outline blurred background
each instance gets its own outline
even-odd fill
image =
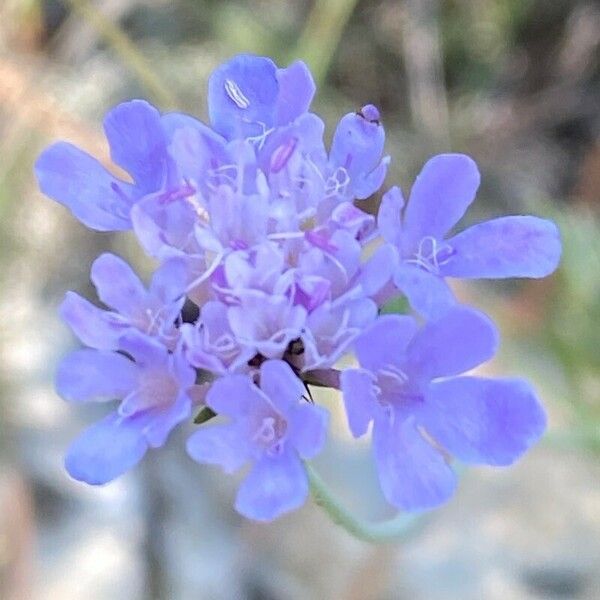
[[[0,0],[0,599],[117,600],[160,599],[259,600],[515,600],[600,598],[600,70],[600,3],[589,0],[11,0]],[[329,135],[341,115],[371,101],[381,108],[392,166],[387,182],[408,186],[427,157],[439,151],[463,151],[475,157],[484,178],[478,201],[464,224],[503,214],[533,213],[558,220],[564,239],[564,258],[559,272],[545,281],[474,285],[457,290],[497,318],[503,331],[502,352],[489,369],[532,379],[551,415],[549,436],[513,469],[472,469],[463,475],[458,495],[447,506],[418,520],[400,543],[376,547],[356,540],[330,522],[314,503],[267,526],[246,522],[231,508],[237,480],[188,460],[182,446],[187,430],[172,436],[164,451],[150,453],[141,467],[105,488],[90,488],[68,479],[61,462],[69,440],[100,411],[68,407],[55,394],[51,383],[57,362],[77,343],[55,315],[66,288],[94,298],[88,276],[91,260],[108,249],[144,266],[140,253],[130,236],[92,233],[37,191],[31,167],[39,151],[51,141],[64,138],[109,161],[100,123],[104,112],[121,100],[142,96],[165,108],[177,108],[205,118],[206,79],[214,66],[241,51],[270,55],[282,66],[299,57],[310,63],[320,88],[314,106],[327,122]],[[376,520],[391,516],[378,492],[366,443],[350,442],[336,399],[324,398],[335,417],[331,444],[316,466],[357,514]]]

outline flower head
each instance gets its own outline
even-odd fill
[[[132,230],[144,251],[159,263],[147,288],[126,262],[106,253],[92,264],[91,277],[105,310],[70,291],[61,306],[61,315],[86,347],[67,356],[58,369],[57,390],[68,402],[119,401],[118,408],[87,430],[70,446],[66,467],[73,478],[94,484],[107,483],[137,463],[149,448],[161,447],[172,429],[199,409],[196,423],[203,423],[188,441],[188,453],[199,462],[219,465],[228,473],[252,465],[236,496],[236,510],[250,518],[268,521],[303,504],[310,486],[303,461],[316,457],[325,444],[329,413],[313,403],[310,385],[342,389],[350,429],[357,438],[372,425],[375,458],[382,488],[389,502],[402,509],[427,509],[448,499],[456,483],[448,459],[504,466],[519,457],[542,434],[546,418],[532,390],[523,380],[479,378],[464,374],[493,356],[498,334],[488,317],[457,303],[444,278],[542,277],[556,268],[561,247],[555,224],[535,217],[503,217],[449,235],[475,196],[480,178],[474,162],[463,154],[432,157],[416,180],[406,208],[399,187],[391,188],[383,197],[377,219],[361,208],[360,202],[380,190],[391,158],[384,154],[385,133],[378,108],[369,104],[340,118],[329,147],[324,142],[324,124],[309,108],[316,89],[308,68],[300,60],[283,69],[264,56],[238,55],[215,70],[208,82],[209,125],[183,113],[162,114],[143,100],[121,103],[106,116],[105,129],[113,162],[130,175],[130,182],[117,178],[92,157],[62,141],[44,151],[35,165],[40,188],[93,230]],[[400,292],[426,321],[420,328],[413,316],[382,316],[380,307]],[[361,366],[338,370],[354,352]]]
[[[195,390],[195,374],[180,352],[171,353],[157,341],[136,331],[131,331],[122,335],[120,346],[133,360],[118,352],[89,349],[78,350],[67,356],[59,366],[56,385],[58,393],[68,401],[77,403],[120,400],[119,408],[85,431],[72,445],[67,454],[66,467],[71,476],[86,483],[101,484],[110,481],[138,463],[148,449],[162,446],[171,430],[178,424],[190,416],[193,399],[200,390]]]
[[[536,397],[526,382],[516,379],[492,379],[461,375],[493,357],[498,341],[497,332],[491,321],[481,313],[467,307],[457,307],[419,329],[413,317],[391,315],[380,317],[354,344],[361,368],[344,371],[340,378],[351,432],[356,436],[364,434],[372,420],[374,454],[382,488],[388,501],[398,507],[411,510],[433,507],[447,500],[454,490],[456,480],[446,457],[450,455],[466,463],[504,465],[512,463],[540,437],[545,428],[545,415]]]
[[[258,387],[248,375],[231,375],[220,379],[213,384],[206,398],[206,404],[216,412],[229,418],[230,422],[220,425],[208,425],[193,434],[188,441],[188,452],[197,461],[221,466],[227,472],[234,472],[249,461],[254,464],[238,492],[235,507],[242,515],[259,520],[270,520],[303,504],[308,494],[308,480],[300,459],[310,459],[320,452],[325,441],[329,413],[322,408],[309,403],[303,397],[306,390],[287,363],[279,360],[271,360],[263,363],[260,369]]]
[[[399,289],[407,296],[413,308],[427,317],[440,316],[453,302],[453,297],[443,280],[446,277],[473,279],[481,278],[492,279],[516,277],[538,278],[547,276],[557,268],[561,252],[560,236],[556,225],[551,221],[531,216],[513,216],[497,218],[471,227],[453,236],[446,237],[451,228],[458,222],[474,199],[480,182],[480,176],[475,162],[467,156],[459,154],[443,154],[434,157],[427,162],[413,185],[408,203],[405,208],[401,191],[396,187],[389,190],[383,197],[378,216],[378,225],[384,239],[400,251],[401,263],[395,273],[394,280]]]

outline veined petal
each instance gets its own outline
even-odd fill
[[[101,485],[113,480],[137,464],[147,451],[148,446],[139,429],[131,419],[122,418],[116,413],[112,413],[102,420],[88,428],[73,442],[68,451],[65,461],[66,469],[74,479],[94,485]]]
[[[373,430],[373,444],[377,469],[382,490],[388,502],[400,509],[411,510],[421,510],[433,508],[447,501],[453,495],[456,485],[456,476],[440,452],[430,445],[419,432],[413,419],[396,418],[393,422],[386,418],[381,418],[375,422]]]
[[[414,265],[404,263],[397,268],[394,274],[394,282],[397,287],[406,297],[412,309],[428,319],[436,319],[442,316],[457,303],[451,290],[442,277],[424,270]]]
[[[143,100],[134,100],[117,105],[107,114],[104,121],[104,130],[109,143],[112,160],[132,176],[137,186],[144,194],[156,191],[160,188],[166,175],[166,162],[167,158],[165,134],[161,125],[161,119],[159,111],[147,102]]]
[[[111,175],[97,160],[71,144],[64,142],[57,142],[42,152],[35,165],[35,171],[41,191],[46,195],[68,208],[78,220],[90,228],[99,231],[117,231],[131,229],[131,223],[129,214],[135,195],[132,186]]]
[[[452,256],[446,263],[440,266],[440,271],[444,276],[466,278],[499,278],[520,277],[539,278],[547,276],[557,268],[561,254],[561,243],[559,230],[552,221],[530,216],[509,216],[491,220],[471,227],[451,238],[447,243],[452,249]]]
[[[413,317],[402,315],[382,315],[355,341],[355,350],[361,366],[373,372],[391,365],[399,365],[410,341],[417,331],[417,323]]]
[[[147,303],[147,292],[139,278],[128,264],[122,259],[110,253],[106,253],[99,256],[94,262],[91,269],[91,278],[97,290],[99,298],[108,306],[129,317],[136,317]]]
[[[341,386],[349,427],[351,432],[354,437],[360,437],[366,433],[369,425],[375,414],[377,404],[377,399],[374,386],[374,380],[372,374],[365,370],[361,369],[347,369],[341,372],[340,378]]]
[[[460,154],[443,154],[432,157],[425,165],[414,183],[404,215],[404,234],[403,245],[405,249],[414,249],[424,237],[430,237],[439,240],[458,222],[474,199],[480,183],[480,176],[476,164],[470,157]]]
[[[56,389],[59,395],[69,402],[106,401],[123,398],[136,386],[138,371],[136,365],[124,356],[115,352],[104,351],[89,349],[82,349],[69,354],[59,365],[56,377]]]
[[[456,306],[445,313],[442,317],[423,326],[415,336],[409,345],[407,351],[408,362],[407,367],[411,375],[424,382],[440,377],[446,377],[460,374],[476,367],[489,359],[495,354],[499,340],[498,332],[493,322],[484,313],[465,306]]]
[[[308,479],[304,468],[297,454],[292,449],[286,449],[280,455],[274,456],[265,455],[257,461],[240,487],[236,498],[235,507],[237,511],[248,518],[260,521],[270,521],[285,513],[300,507],[305,501],[308,495]]]
[[[545,414],[534,392],[527,382],[519,379],[490,379],[470,377],[459,377],[432,383],[426,394],[426,411],[423,418],[423,425],[431,436],[442,446],[462,462],[503,466],[511,464],[536,442],[544,432],[546,424]]]

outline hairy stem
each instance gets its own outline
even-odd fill
[[[305,463],[310,485],[311,493],[316,504],[323,508],[333,522],[345,529],[349,534],[358,539],[373,543],[390,543],[399,541],[414,531],[424,523],[422,515],[406,514],[400,514],[391,520],[374,523],[357,518],[348,511],[335,496],[323,480],[310,464]]]

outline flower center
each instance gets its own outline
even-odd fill
[[[262,419],[253,437],[254,441],[265,449],[269,454],[280,454],[283,448],[283,439],[287,430],[287,423],[282,417],[271,415]]]

